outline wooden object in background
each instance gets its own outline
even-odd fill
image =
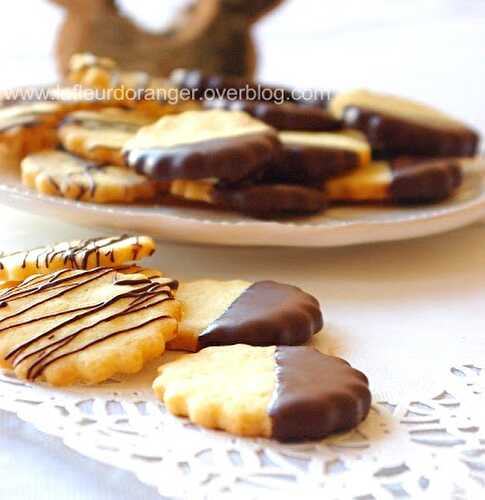
[[[88,52],[115,60],[123,70],[141,70],[155,76],[166,76],[173,69],[180,67],[197,68],[209,73],[219,73],[250,78],[254,75],[256,63],[256,51],[251,35],[251,27],[262,17],[284,0],[199,0],[181,13],[170,29],[158,34],[145,31],[128,17],[121,13],[115,0],[49,0],[66,8],[66,17],[57,38],[57,56],[59,68],[63,75],[67,74],[69,59],[75,53]]]

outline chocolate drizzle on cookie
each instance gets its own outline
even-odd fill
[[[23,102],[14,104],[0,109],[0,133],[4,133],[19,128],[32,128],[42,124],[47,121],[57,121],[60,110],[54,104],[46,102],[38,102],[31,104]]]
[[[94,197],[96,193],[98,186],[94,175],[104,170],[107,166],[94,163],[84,162],[80,159],[78,165],[82,170],[82,172],[66,172],[65,175],[79,190],[75,199],[78,201],[82,199],[87,192],[90,197]],[[50,183],[55,187],[57,192],[61,193],[62,191],[61,187],[52,175],[47,175]],[[81,182],[79,182],[79,177],[82,175],[87,181],[87,187]]]
[[[464,157],[473,156],[478,151],[479,135],[473,130],[464,126],[444,127],[434,126],[431,118],[429,124],[415,122],[397,117],[389,113],[385,113],[362,107],[349,105],[344,111],[343,117],[346,127],[361,130],[367,137],[374,150],[389,156],[408,155],[438,156],[443,157],[459,156]]]
[[[258,346],[281,345],[295,345],[304,343],[314,334],[321,330],[323,323],[322,315],[318,301],[312,296],[293,286],[270,281],[262,281],[253,284],[242,293],[229,307],[223,314],[203,331],[199,337],[199,348],[211,346],[229,345],[241,343]]]
[[[130,279],[109,268],[97,268],[87,271],[62,270],[45,276],[36,275],[0,295],[0,300],[13,308],[13,312],[0,318],[0,336],[6,334],[14,335],[19,331],[19,342],[11,346],[5,357],[16,368],[20,365],[26,363],[26,378],[33,380],[40,376],[48,366],[63,358],[82,351],[116,336],[129,333],[156,321],[170,318],[165,314],[148,313],[150,309],[174,298],[170,287],[151,280],[134,278],[129,284]],[[86,299],[87,304],[69,309],[64,309],[63,302],[55,301],[61,297],[67,300],[71,291],[81,295],[85,287],[108,280],[115,285],[120,285],[120,292],[105,300],[89,302],[89,294]],[[28,298],[28,305],[15,310],[15,302]],[[112,322],[121,317],[125,318],[125,327],[120,327]],[[34,323],[38,324],[35,329],[27,330]]]
[[[41,117],[34,115],[28,116],[19,116],[0,122],[0,133],[4,133],[18,128],[31,128],[36,126],[42,123]]]
[[[20,254],[25,253],[20,266],[25,269],[31,256],[35,255],[34,265],[36,269],[47,269],[56,259],[62,259],[62,264],[66,267],[73,269],[87,269],[88,265],[99,267],[101,263],[101,255],[108,257],[114,264],[115,260],[115,250],[112,246],[133,240],[132,246],[132,259],[136,260],[142,247],[138,236],[134,237],[125,234],[125,235],[107,238],[106,237],[92,238],[71,243],[66,246],[38,247],[34,249],[3,255],[0,259],[5,259]],[[104,254],[102,250],[109,248]],[[4,268],[4,264],[0,261],[0,265]]]
[[[319,439],[335,432],[351,429],[365,419],[370,409],[371,397],[366,376],[353,368],[344,360],[322,354],[311,347],[276,347],[274,357],[276,368],[276,384],[268,410],[272,423],[272,437],[280,441]]]

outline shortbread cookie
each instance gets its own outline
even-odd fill
[[[187,112],[179,115],[164,117],[153,125],[142,128],[124,147],[125,157],[127,164],[149,177],[162,180],[215,178],[230,181],[238,181],[262,169],[265,164],[275,159],[279,152],[280,144],[274,129],[242,112],[232,112],[220,110]]]
[[[274,345],[296,345],[304,343],[314,334],[320,331],[323,326],[322,313],[317,299],[294,286],[270,281],[262,281],[254,283],[243,281],[227,281],[202,280],[180,284],[176,297],[182,304],[183,318],[179,328],[179,335],[169,344],[169,348],[193,351],[210,346],[236,344],[241,343],[259,346]]]
[[[147,278],[141,274],[121,274],[110,268],[99,267],[89,270],[72,270],[64,269],[51,274],[31,276],[15,287],[0,293],[0,304],[2,311],[0,322],[0,367],[11,368],[20,379],[44,380],[54,385],[66,385],[78,382],[89,383],[99,383],[116,374],[128,374],[138,372],[146,362],[161,355],[165,348],[165,343],[176,335],[177,324],[180,314],[180,307],[169,287]]]
[[[282,154],[280,159],[266,168],[263,179],[270,182],[286,182],[298,184],[317,184],[336,176],[344,174],[357,168],[362,167],[370,162],[371,154],[371,148],[364,135],[356,131],[352,132],[348,131],[331,133],[321,132],[286,132],[278,134],[282,145]]]
[[[330,109],[338,117],[342,119],[347,127],[360,130],[365,133],[374,149],[385,154],[391,155],[460,156],[464,157],[476,155],[479,139],[478,133],[463,123],[435,109],[413,101],[389,95],[379,94],[362,90],[337,95],[330,103]]]
[[[72,56],[69,65],[69,73],[68,78],[71,83],[83,85],[87,87],[100,88],[108,88],[113,86],[113,77],[114,73],[117,69],[117,64],[112,60],[108,58],[98,57],[89,53],[80,53]]]
[[[209,109],[225,109],[231,111],[243,111],[271,126],[276,129],[288,131],[334,131],[342,128],[342,122],[336,118],[329,112],[320,107],[304,106],[300,106],[294,103],[290,103],[278,104],[270,102],[246,101],[241,100],[237,101],[218,99],[220,100],[207,101],[205,107]]]
[[[28,156],[21,162],[22,178],[23,184],[43,194],[63,197],[80,201],[99,203],[128,203],[153,200],[159,189],[157,183],[139,174],[128,168],[111,165],[100,165],[62,151],[48,150]]]
[[[69,80],[73,83],[87,87],[107,91],[105,99],[110,100],[113,104],[135,109],[157,118],[169,114],[177,113],[200,108],[199,104],[192,100],[190,96],[182,96],[177,88],[173,87],[169,80],[163,78],[153,77],[144,72],[138,71],[129,72],[121,71],[115,61],[107,58],[100,58],[90,54],[76,54],[71,58]]]
[[[371,397],[366,376],[353,368],[344,360],[322,354],[311,347],[280,346],[258,347],[242,345],[209,347],[195,354],[190,354],[162,366],[153,387],[156,394],[173,414],[188,417],[192,422],[209,428],[225,430],[236,435],[272,438],[282,441],[320,439],[332,433],[351,429],[365,419],[370,409]]]
[[[326,208],[326,197],[321,190],[305,186],[286,184],[250,184],[238,186],[229,186],[209,180],[194,181],[184,180],[172,181],[169,192],[176,197],[182,198],[187,200],[201,202],[227,209],[238,211],[248,215],[262,218],[271,217],[281,217],[295,215],[316,213]]]
[[[0,109],[0,143],[5,144],[11,153],[21,157],[26,154],[46,148],[50,148],[55,147],[58,142],[56,131],[56,127],[64,114],[64,110],[60,105],[50,102],[33,102],[31,103],[20,103],[8,106]]]
[[[49,274],[64,268],[75,269],[89,269],[100,266],[113,267],[123,266],[127,262],[136,261],[152,255],[155,250],[155,243],[151,237],[141,235],[137,236],[124,235],[120,236],[94,238],[61,243],[0,255],[0,279],[10,281],[20,281],[34,274]],[[141,269],[130,264],[119,270],[124,273],[137,272],[142,273]],[[162,276],[159,272],[155,277]],[[152,275],[155,271],[149,271]]]
[[[402,204],[440,201],[451,195],[460,185],[462,181],[462,175],[459,159],[425,159],[401,158],[389,161],[376,161],[347,175],[329,180],[325,185],[325,190],[329,201],[350,202],[388,202]]]
[[[173,70],[169,78],[172,85],[180,89],[188,89],[194,92],[194,99],[209,100],[223,97],[226,92],[237,92],[239,99],[244,100],[272,102],[280,103],[284,101],[288,102],[293,100],[293,90],[283,87],[277,87],[259,83],[232,76],[203,73],[195,69],[188,69],[181,68]]]
[[[86,53],[74,54],[70,61],[70,65],[68,78],[72,83],[95,89],[113,89],[120,88],[143,91],[155,87],[163,88],[169,85],[168,80],[153,77],[146,73],[141,71],[121,71],[116,62],[108,58],[98,57],[92,54]],[[137,97],[131,92],[132,96]]]
[[[98,111],[77,111],[66,116],[59,129],[59,139],[66,150],[83,158],[104,164],[124,166],[124,162],[121,151],[125,143],[135,135],[142,126],[146,126],[154,121],[150,116],[134,111],[115,108],[108,108]]]

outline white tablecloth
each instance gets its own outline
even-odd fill
[[[485,253],[482,248],[485,237],[485,225],[478,225],[439,236],[411,241],[323,250],[313,249],[222,248],[160,244],[151,264],[181,279],[212,277],[217,279],[238,277],[250,280],[273,278],[294,283],[316,294],[323,306],[327,323],[326,336],[337,348],[337,353],[354,356],[380,347],[375,334],[387,337],[386,348],[377,357],[378,363],[390,368],[385,380],[377,381],[373,366],[364,366],[375,386],[381,386],[377,400],[387,400],[387,388],[401,384],[403,393],[416,390],[438,394],[442,387],[428,389],[427,384],[432,378],[419,371],[399,353],[410,352],[429,360],[429,370],[433,370],[435,354],[439,352],[436,367],[445,374],[449,367],[465,364],[483,365],[483,359],[474,359],[474,349],[459,349],[467,354],[455,353],[446,340],[450,335],[484,344],[482,333],[485,329]],[[0,412],[0,468],[2,475],[0,498],[17,499],[36,498],[95,499],[157,497],[154,491],[138,483],[131,474],[95,464],[67,449],[56,439],[44,436],[10,414]],[[68,239],[99,234],[86,229],[23,213],[2,207],[0,248],[7,250],[38,245],[62,237]],[[392,367],[394,363],[410,363],[408,384],[395,379]],[[389,356],[388,341],[396,344],[396,358]],[[425,329],[427,339],[434,337],[435,341],[423,343],[421,339]],[[366,341],[366,332],[373,335]]]
[[[369,2],[346,0],[337,3],[314,0],[293,0],[258,29],[258,38],[262,43],[261,75],[266,79],[305,87],[323,85],[332,88],[367,86],[417,97],[437,105],[469,121],[485,131],[485,83],[484,2],[458,0],[404,1],[389,2],[376,0]],[[429,302],[439,303],[456,325],[469,323],[472,313],[474,325],[485,330],[485,313],[481,283],[485,283],[485,226],[475,226],[442,236],[409,242],[330,250],[232,249],[167,245],[160,248],[156,262],[175,276],[224,278],[237,277],[252,279],[271,278],[291,281],[311,290],[328,282],[328,293],[319,297],[324,305],[344,300],[350,291],[338,289],[339,280],[354,280],[362,301],[359,313],[367,319],[369,329],[381,317],[384,306],[388,315],[403,302],[412,300],[413,289],[421,290],[422,301],[428,300],[423,290],[429,288]],[[0,412],[0,498],[9,500],[42,499],[110,499],[159,498],[155,490],[141,484],[131,474],[93,462],[64,447],[58,439],[47,437],[8,413]],[[20,0],[6,5],[0,20],[0,55],[2,62],[1,87],[54,79],[54,66],[49,57],[52,38],[61,14],[45,3]],[[0,211],[0,249],[6,250],[57,240],[91,235],[89,230],[19,213],[2,207]],[[439,329],[443,326],[425,307],[415,311],[406,308],[406,327]],[[396,291],[396,283],[405,284],[401,294]]]

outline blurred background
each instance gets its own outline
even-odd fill
[[[257,76],[264,81],[303,87],[322,87],[335,90],[362,87],[413,97],[441,108],[485,131],[485,1],[480,0],[353,0],[286,0],[282,5],[260,21],[254,29],[259,55]],[[0,25],[0,53],[2,64],[0,87],[51,82],[57,78],[53,49],[56,34],[65,11],[45,0],[17,0],[4,2]],[[120,7],[141,25],[153,31],[160,30],[169,25],[179,9],[190,4],[189,0],[119,0]]]

